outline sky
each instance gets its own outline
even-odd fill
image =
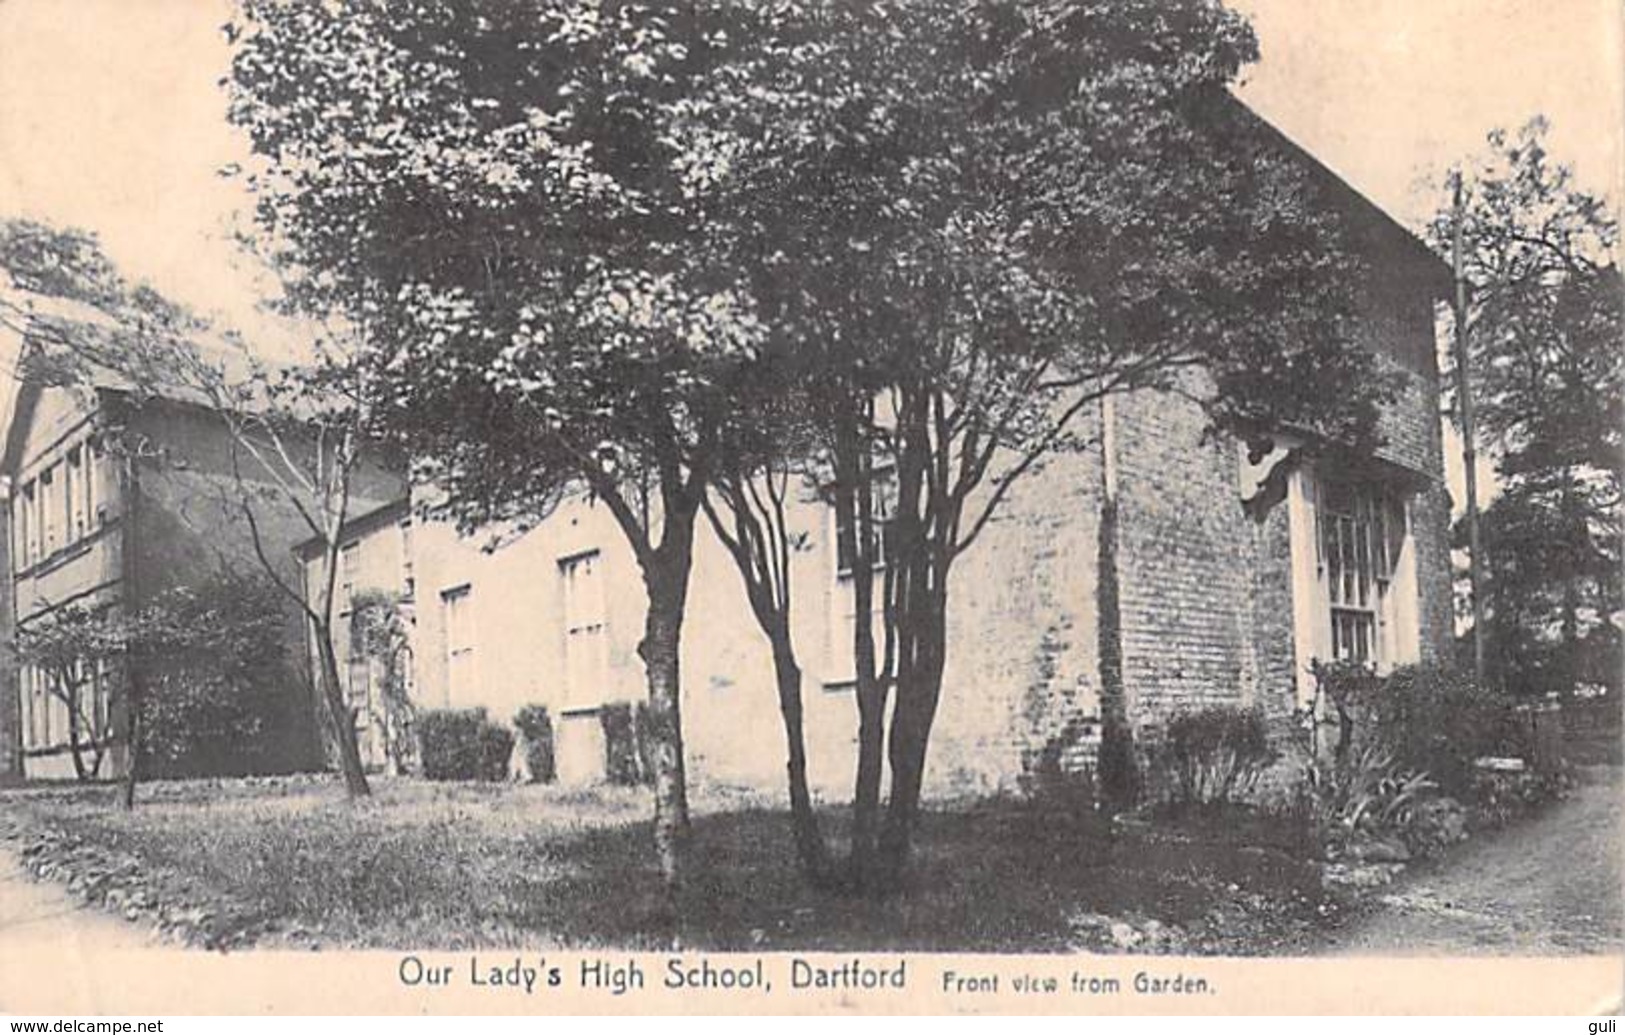
[[[20,214],[94,230],[121,268],[198,309],[240,321],[252,319],[255,299],[264,293],[228,238],[232,218],[246,215],[246,198],[238,184],[215,175],[220,166],[247,158],[247,142],[225,121],[225,95],[218,85],[230,55],[220,27],[233,12],[228,0],[0,0],[0,215]],[[1254,21],[1263,54],[1238,91],[1245,100],[1391,214],[1414,226],[1433,204],[1418,179],[1479,148],[1492,125],[1516,126],[1538,111],[1551,117],[1553,149],[1591,189],[1620,197],[1625,56],[1618,0],[1231,0]]]
[[[248,158],[247,142],[225,120],[226,98],[217,81],[228,71],[229,51],[220,27],[232,14],[231,0],[0,0],[0,217],[21,215],[94,231],[125,273],[260,341],[286,337],[291,331],[255,311],[268,286],[230,241],[232,222],[246,220],[248,200],[239,185],[216,175],[220,167]],[[1262,59],[1246,71],[1238,92],[1244,100],[1363,193],[1410,227],[1419,225],[1438,197],[1424,185],[1452,163],[1481,149],[1488,129],[1517,126],[1538,112],[1552,120],[1552,152],[1574,166],[1580,185],[1618,201],[1625,193],[1625,49],[1620,0],[1230,0],[1254,21]]]

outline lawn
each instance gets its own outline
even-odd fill
[[[552,787],[431,783],[415,779],[379,780],[373,800],[351,804],[327,778],[285,780],[176,782],[149,786],[134,812],[118,810],[112,787],[31,788],[0,793],[0,833],[35,866],[95,900],[142,920],[161,920],[198,944],[449,949],[479,946],[841,950],[1032,951],[1076,950],[1245,954],[1289,952],[1311,940],[1337,910],[1322,894],[1316,870],[1232,823],[1201,831],[1136,826],[1112,836],[1015,802],[980,802],[933,809],[924,817],[909,887],[884,901],[809,889],[795,873],[787,816],[759,799],[697,790],[688,871],[675,922],[663,917],[650,841],[647,793],[619,787],[570,792]],[[843,814],[836,808],[827,818],[837,836]]]

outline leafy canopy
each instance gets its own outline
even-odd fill
[[[380,416],[474,518],[527,512],[583,478],[598,489],[684,479],[736,433],[754,392],[785,393],[786,379],[756,377],[765,363],[812,396],[829,384],[862,398],[909,380],[952,402],[946,430],[974,484],[999,454],[1019,474],[1023,457],[1061,446],[1081,393],[1178,383],[1185,368],[1208,372],[1203,398],[1218,426],[1251,434],[1288,424],[1345,440],[1368,439],[1383,384],[1366,352],[1348,347],[1352,263],[1300,171],[1268,144],[1223,88],[1257,51],[1246,22],[1211,0],[1039,3],[552,2],[429,6],[394,0],[335,5],[244,0],[234,26],[233,113],[266,161],[251,176],[261,222],[310,305],[340,305],[364,330]]]

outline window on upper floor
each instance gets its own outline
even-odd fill
[[[98,493],[97,480],[101,475],[101,452],[99,444],[95,439],[90,439],[69,450],[66,463],[66,485],[67,541],[71,543],[83,538],[95,531],[102,523],[104,516],[98,512]]]
[[[62,465],[62,490],[60,500],[63,525],[63,545],[73,544],[79,536],[76,527],[76,510],[79,503],[79,487],[82,474],[80,449],[74,447],[68,451]]]
[[[603,560],[600,550],[590,550],[562,558],[558,561],[564,623],[565,708],[587,708],[600,706],[608,699],[609,679],[607,640],[607,600],[604,583]]]
[[[414,524],[410,518],[405,518],[398,523],[400,556],[400,589],[403,600],[411,601],[415,594]]]
[[[441,592],[443,658],[447,671],[446,688],[448,706],[470,701],[475,691],[475,664],[476,632],[472,607],[472,587],[468,583]]]
[[[833,584],[830,591],[824,683],[831,688],[846,688],[855,680],[854,655],[858,616],[857,596],[852,569],[857,535],[832,501],[829,507],[828,531],[833,569]],[[874,588],[868,616],[878,644],[882,635],[883,601],[883,575],[893,551],[897,483],[894,471],[882,469],[874,473],[872,496],[874,511],[870,532],[872,547]]]
[[[874,571],[885,568],[891,550],[895,517],[893,513],[897,489],[895,477],[890,471],[877,472],[874,480],[875,486],[872,497],[875,512],[871,524],[871,540],[874,545]],[[832,502],[830,508],[831,535],[835,559],[835,572],[837,579],[850,579],[857,540],[855,531],[849,534],[850,522]]]
[[[31,565],[35,557],[36,522],[34,513],[35,483],[29,480],[20,490],[14,502],[14,569],[20,571]]]
[[[49,557],[60,546],[60,528],[62,507],[53,464],[39,475],[38,486],[37,509],[41,531],[40,542],[40,558]]]
[[[96,529],[106,524],[108,518],[107,505],[102,480],[108,476],[104,459],[105,454],[100,439],[93,437],[86,445],[86,473],[84,490],[86,519]]]
[[[341,546],[338,606],[340,613],[347,614],[352,610],[359,575],[360,561],[360,542],[351,542]]]

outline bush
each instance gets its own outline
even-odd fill
[[[1090,729],[1089,724],[1074,718],[1045,743],[1035,757],[1031,757],[1020,782],[1028,806],[1035,817],[1048,830],[1088,831],[1105,822],[1095,766],[1068,764],[1068,756],[1080,751]]]
[[[514,725],[524,738],[527,762],[532,782],[551,783],[556,779],[556,763],[553,726],[549,711],[545,706],[529,705],[522,708],[515,716]]]
[[[1392,763],[1401,769],[1427,772],[1446,794],[1464,799],[1473,791],[1476,759],[1486,755],[1531,756],[1532,744],[1511,698],[1475,686],[1469,678],[1436,666],[1406,666],[1383,678],[1363,667],[1345,663],[1317,668],[1315,677],[1339,724],[1335,751],[1345,755],[1367,741],[1377,743],[1390,755]]]
[[[1473,805],[1473,821],[1475,828],[1490,829],[1502,826],[1547,802],[1563,796],[1571,786],[1572,780],[1567,773],[1526,770],[1518,772],[1475,772],[1471,798]]]
[[[320,766],[319,738],[297,665],[288,648],[286,603],[267,577],[220,572],[192,585],[165,590],[126,625],[130,657],[141,665],[146,689],[140,700],[141,773],[147,777],[212,777],[282,774]]]
[[[484,708],[425,711],[418,717],[417,726],[419,734],[423,775],[430,780],[475,780],[500,781],[505,778],[508,758],[513,746],[513,735],[508,729],[490,720]]]
[[[646,702],[618,702],[604,705],[598,710],[605,740],[605,770],[608,781],[613,784],[627,786],[651,783],[654,770],[652,755],[653,741],[650,715]]]
[[[1435,785],[1427,773],[1401,767],[1379,741],[1367,740],[1342,752],[1316,751],[1311,730],[1305,740],[1307,750],[1303,775],[1295,805],[1308,846],[1316,854],[1338,857],[1352,841],[1362,837],[1396,839],[1410,847],[1419,838],[1413,829],[1419,809],[1428,808],[1421,814],[1432,819]],[[1433,836],[1430,831],[1422,834],[1424,838]]]
[[[1436,854],[1468,837],[1465,811],[1459,802],[1449,797],[1428,797],[1415,806],[1404,833],[1407,844],[1414,853],[1425,856]]]
[[[1361,667],[1344,664],[1317,668],[1318,685],[1339,725],[1330,759],[1318,759],[1323,781],[1348,785],[1330,794],[1327,808],[1336,814],[1350,796],[1359,797],[1363,785],[1426,774],[1430,790],[1466,804],[1476,826],[1495,826],[1562,792],[1565,777],[1554,750],[1538,750],[1534,717],[1518,708],[1517,699],[1478,687],[1467,677],[1434,666],[1409,666],[1382,678]],[[1475,762],[1486,756],[1522,758],[1539,769],[1517,777],[1479,772]],[[1426,849],[1434,839],[1413,829],[1416,821],[1407,815],[1401,831],[1409,841]],[[1383,766],[1364,775],[1350,761],[1369,756],[1381,757]]]
[[[1174,716],[1161,741],[1151,752],[1152,778],[1163,801],[1177,809],[1237,803],[1253,790],[1260,776],[1279,756],[1270,742],[1264,719],[1260,711],[1229,706],[1215,706]]]

